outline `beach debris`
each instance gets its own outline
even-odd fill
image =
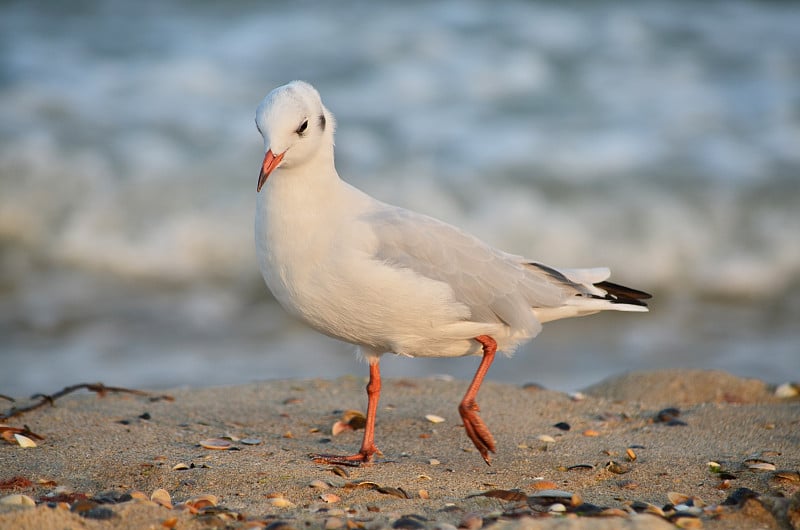
[[[770,478],[770,484],[776,491],[780,491],[787,498],[794,496],[800,491],[800,472],[793,470],[779,470],[774,472]]]
[[[320,497],[324,502],[329,503],[335,503],[340,501],[341,497],[333,493],[326,493],[321,495],[320,496]]]
[[[293,508],[297,505],[284,497],[283,494],[269,494],[268,497],[268,503],[277,508]]]
[[[579,495],[573,493],[568,491],[555,489],[549,489],[547,490],[539,490],[527,497],[528,504],[532,506],[548,506],[557,503],[568,504],[571,506],[577,506],[583,503]]]
[[[309,483],[309,487],[316,489],[328,489],[331,487],[329,483],[318,479],[317,479],[315,480],[314,480]]]
[[[418,495],[420,499],[422,499],[426,500],[430,498],[429,492],[428,491],[424,489],[420,489],[418,492]]]
[[[39,393],[31,396],[33,403],[23,406],[14,406],[5,412],[0,413],[0,420],[4,420],[21,415],[44,406],[48,404],[53,405],[55,400],[73,392],[83,389],[96,393],[99,397],[103,397],[108,393],[127,393],[149,398],[151,402],[163,400],[170,401],[174,401],[174,397],[167,395],[157,395],[139,390],[119,387],[107,386],[102,383],[83,383],[69,386],[53,394],[43,394]]]
[[[776,471],[776,467],[774,463],[768,461],[760,458],[747,458],[744,462],[746,468],[753,471]]]
[[[774,471],[777,469],[775,465],[769,462],[752,462],[746,464],[747,468],[751,470],[758,471]]]
[[[219,501],[218,497],[212,494],[203,494],[191,498],[185,501],[177,507],[186,509],[193,513],[197,513],[209,507],[213,507],[217,506]]]
[[[433,466],[440,465],[441,463],[438,459],[432,458],[428,460],[429,465]]]
[[[559,422],[553,425],[553,427],[563,431],[569,431],[571,428],[570,424],[566,422]]]
[[[779,385],[776,388],[774,394],[776,397],[784,399],[796,397],[800,395],[800,383],[792,382],[788,382]]]
[[[627,457],[630,462],[635,462],[637,458],[637,456],[635,452],[634,452],[632,448],[628,447],[627,449],[626,447],[626,455]]]
[[[365,428],[366,424],[366,417],[362,412],[355,410],[345,410],[342,414],[339,420],[332,425],[331,432],[332,436],[336,436],[341,433],[347,431],[351,431]]]
[[[669,426],[686,426],[687,423],[677,418],[681,415],[681,411],[677,408],[673,407],[669,407],[659,411],[653,418],[655,423],[663,423]]]
[[[548,509],[549,512],[560,513],[564,513],[567,509],[565,505],[561,503],[555,503],[551,505],[550,505]]]
[[[542,442],[549,443],[555,443],[556,441],[554,437],[544,434],[538,436],[537,439]]]
[[[0,504],[10,506],[8,505],[19,506],[35,506],[36,504],[35,500],[27,495],[21,494],[13,494],[0,498]]]
[[[21,434],[14,434],[14,437],[19,446],[23,448],[34,448],[38,445],[30,438]]]
[[[493,489],[484,492],[468,495],[468,498],[481,496],[491,498],[495,498],[508,501],[524,501],[528,498],[522,491],[515,489],[509,490],[497,489]]]
[[[583,463],[584,464],[577,464],[566,467],[565,470],[569,471],[580,470],[594,470],[595,466],[591,464],[587,464]]]
[[[200,441],[199,444],[200,446],[206,449],[213,450],[228,450],[232,448],[234,444],[229,439],[221,438],[211,438]]]
[[[402,516],[392,523],[392,528],[396,529],[413,530],[421,530],[426,528],[427,519],[420,515],[411,514]]]
[[[33,447],[36,446],[33,440],[44,440],[44,437],[33,432],[26,426],[22,427],[14,427],[4,424],[0,424],[0,438],[11,444],[22,445],[19,440],[18,435],[34,444]]]
[[[612,460],[605,465],[605,469],[615,474],[624,474],[630,472],[630,467]]]
[[[427,414],[425,417],[428,421],[435,424],[440,423],[447,421],[442,417],[437,415],[431,414]]]
[[[599,431],[592,429],[588,429],[582,432],[583,436],[590,437],[596,437],[600,436],[600,435]]]
[[[328,469],[334,474],[341,477],[345,478],[349,478],[350,476],[349,472],[347,470],[340,466],[334,466]]]
[[[403,499],[409,499],[410,497],[402,488],[386,487],[378,487],[374,489],[380,493],[396,497]]]
[[[531,483],[530,487],[535,490],[546,490],[550,489],[554,490],[559,488],[554,482],[547,480],[541,479]]]
[[[152,492],[150,496],[150,500],[160,505],[169,509],[173,509],[173,504],[170,495],[168,491],[162,488],[158,488]]]
[[[663,509],[659,507],[646,502],[638,501],[634,501],[630,504],[630,508],[637,513],[647,513],[659,516],[659,517],[666,518],[666,516]]]
[[[33,482],[26,478],[21,476],[15,476],[9,479],[0,480],[0,490],[8,490],[25,489],[33,486]]]
[[[172,468],[173,471],[188,470],[190,469],[190,466],[184,463],[177,463],[179,464],[175,464]]]
[[[245,445],[260,445],[263,441],[259,438],[253,438],[247,437],[249,438],[244,438],[240,440],[240,444],[241,443]]]

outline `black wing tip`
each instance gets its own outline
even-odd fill
[[[611,282],[605,281],[594,284],[598,288],[604,289],[607,293],[606,299],[610,300],[613,303],[620,303],[647,307],[647,303],[642,300],[652,299],[652,295],[646,292]]]

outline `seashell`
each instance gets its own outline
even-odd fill
[[[336,436],[346,431],[352,431],[353,429],[347,422],[341,421],[337,421],[332,425],[331,432],[331,436]]]
[[[437,415],[431,414],[427,414],[425,417],[428,421],[435,424],[444,422],[445,420],[446,419],[442,417]]]
[[[775,390],[774,395],[779,398],[791,398],[800,395],[800,384],[796,383],[787,383],[780,384]]]
[[[317,489],[329,489],[331,485],[324,481],[320,480],[316,479],[318,480],[314,480],[309,483],[309,487]]]
[[[263,441],[259,438],[245,438],[240,440],[240,444],[241,443],[245,445],[260,445]]]
[[[213,506],[217,506],[218,502],[218,497],[214,495],[210,494],[203,494],[189,499],[183,504],[198,510],[208,507]]]
[[[528,504],[550,504],[558,502],[568,502],[573,506],[581,504],[581,500],[579,496],[571,492],[555,489],[538,490],[528,497]]]
[[[602,516],[627,517],[629,513],[619,508],[604,508],[598,515]]]
[[[430,476],[423,474],[419,475],[417,477],[418,480],[432,480],[432,478]]]
[[[428,491],[424,489],[420,489],[418,492],[418,494],[420,498],[426,500],[430,498],[429,496],[429,492]]]
[[[581,433],[585,436],[590,437],[596,437],[600,435],[601,434],[597,431],[593,429],[588,429]]]
[[[677,419],[681,415],[681,411],[677,408],[673,407],[663,409],[658,412],[654,418],[656,422],[667,423]]]
[[[0,498],[0,505],[32,506],[35,506],[36,504],[34,499],[26,495],[20,494],[13,494]]]
[[[130,493],[131,498],[137,500],[150,500],[148,496],[143,492],[139,491],[134,491]]]
[[[283,497],[276,497],[268,499],[268,502],[273,506],[279,508],[291,508],[296,507],[294,503]]]
[[[435,466],[440,464],[441,463],[439,460],[435,459],[431,458],[433,459],[429,459],[428,463],[432,466]]]
[[[551,436],[547,435],[540,435],[536,438],[540,441],[547,443],[555,443],[556,440]]]
[[[26,436],[19,434],[14,434],[14,437],[20,447],[25,448],[34,448],[38,445],[30,438]]]
[[[684,504],[691,500],[692,498],[691,496],[677,492],[667,492],[667,496],[671,504],[675,505]]]
[[[338,502],[342,499],[337,495],[332,493],[327,493],[320,495],[320,497],[324,502],[329,503],[333,503]]]
[[[345,526],[345,522],[342,518],[338,517],[329,517],[325,519],[323,527],[326,530],[337,530]]]
[[[179,463],[172,467],[172,470],[176,471],[181,470],[187,470],[191,468],[186,464],[184,463]]]
[[[215,450],[226,450],[230,449],[233,445],[231,441],[223,438],[209,438],[211,439],[206,439],[199,442],[199,445],[206,449]]]
[[[630,448],[626,448],[626,455],[630,462],[632,462],[636,461],[637,457],[636,453]]]
[[[549,507],[548,511],[556,513],[562,513],[566,512],[566,507],[564,504],[560,503],[554,503]]]
[[[777,467],[773,464],[768,462],[762,462],[747,462],[746,465],[748,469],[756,471],[775,471]]]
[[[365,415],[361,412],[357,410],[347,410],[341,415],[341,420],[350,425],[354,430],[361,429],[365,428],[366,424],[366,419]]]
[[[569,431],[571,428],[570,424],[565,422],[559,422],[553,425],[557,429],[565,431]]]
[[[683,529],[698,529],[703,527],[703,523],[701,519],[691,516],[680,516],[671,519],[671,522],[677,527]]]
[[[154,490],[150,496],[150,500],[156,503],[169,509],[173,509],[173,506],[169,492],[162,488]]]

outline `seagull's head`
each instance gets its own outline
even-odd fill
[[[309,83],[302,81],[294,81],[271,91],[257,108],[255,119],[256,125],[264,140],[266,151],[258,181],[257,191],[260,191],[270,173],[280,166],[287,168],[299,166],[314,159],[324,149],[332,149],[335,123],[333,116],[323,105],[318,91]]]

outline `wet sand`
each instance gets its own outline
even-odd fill
[[[311,462],[309,453],[351,453],[359,447],[362,430],[348,431],[333,437],[330,429],[346,409],[365,409],[364,379],[274,381],[231,387],[173,390],[171,401],[126,394],[73,394],[4,423],[18,428],[24,425],[45,438],[31,449],[0,441],[0,497],[27,495],[37,506],[0,504],[0,528],[32,529],[53,528],[262,528],[567,528],[800,528],[800,401],[797,397],[777,398],[769,385],[719,372],[693,371],[661,371],[629,374],[586,388],[583,399],[532,386],[520,387],[486,382],[478,397],[481,413],[499,445],[490,467],[485,464],[464,433],[456,408],[467,382],[426,379],[385,379],[377,423],[376,443],[383,453],[372,466],[338,467]],[[203,440],[228,436],[232,439],[232,450],[210,450],[199,445]],[[172,509],[146,499],[158,488],[169,492]],[[216,496],[216,506],[180,506],[203,495]],[[540,496],[546,488],[573,494],[558,498]],[[445,419],[439,424],[425,418],[431,413]],[[657,419],[658,412],[670,406],[676,410]],[[709,462],[721,465],[712,472]]]

